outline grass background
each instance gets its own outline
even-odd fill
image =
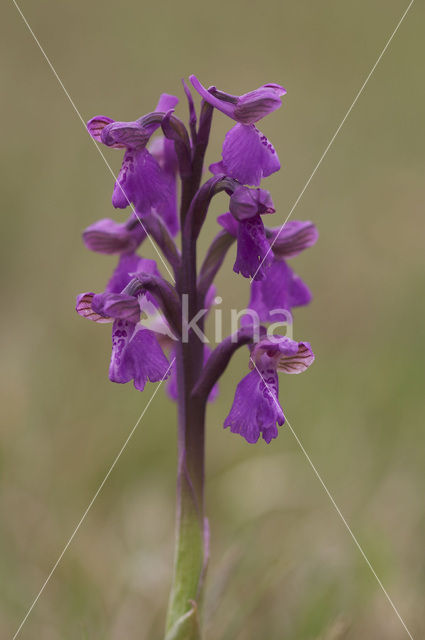
[[[293,219],[314,219],[320,230],[320,242],[293,263],[315,294],[312,306],[295,311],[295,337],[311,341],[318,359],[307,375],[281,378],[281,402],[291,423],[416,639],[424,636],[423,590],[425,581],[424,434],[424,304],[423,166],[424,160],[423,5],[416,1],[296,210]],[[1,406],[0,637],[11,638],[153,390],[151,385],[142,396],[130,386],[112,385],[107,379],[110,329],[85,322],[74,313],[74,296],[81,291],[102,289],[115,261],[86,251],[80,239],[81,230],[99,217],[123,218],[111,205],[112,178],[11,1],[2,6],[1,68],[3,92],[1,162],[2,187],[2,311]],[[268,82],[280,82],[289,90],[282,109],[260,124],[281,155],[282,171],[266,180],[277,208],[276,225],[283,221],[406,7],[400,0],[295,2],[282,1],[182,2],[21,1],[22,9],[85,120],[98,113],[129,121],[151,110],[162,90],[184,97],[178,79],[195,72],[205,82],[238,94]],[[222,380],[220,399],[208,411],[207,504],[213,534],[207,600],[207,638],[221,640],[269,640],[404,639],[407,635],[287,428],[272,445],[249,445],[221,428],[238,380],[246,371],[246,352],[239,352]],[[161,637],[173,546],[175,463],[175,408],[161,389],[21,632],[21,639],[65,640],[150,640]],[[247,304],[248,283],[231,272],[232,254],[216,280],[224,309]],[[217,113],[208,161],[217,160],[229,120]],[[215,216],[226,207],[224,197],[215,201],[200,243],[204,251],[216,229]],[[119,169],[121,153],[105,150],[114,170]],[[146,243],[143,255],[154,257]]]

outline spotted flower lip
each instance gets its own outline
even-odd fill
[[[154,332],[137,326],[133,322],[120,319],[114,321],[112,336],[112,351],[109,372],[109,377],[112,382],[124,384],[132,380],[136,389],[143,391],[147,381],[156,382],[166,379],[170,374],[170,365],[157,341]]]
[[[281,97],[286,94],[286,90],[282,86],[272,83],[266,84],[257,89],[240,96],[235,96],[218,90],[213,86],[207,90],[200,82],[195,75],[191,75],[189,79],[195,89],[201,95],[204,100],[234,120],[245,125],[254,123],[281,107]]]
[[[253,370],[241,380],[237,386],[233,404],[229,413],[224,422],[224,428],[230,428],[231,432],[242,436],[250,444],[255,444],[260,437],[268,444],[279,435],[276,423],[281,426],[286,420],[278,399],[279,385],[276,370],[272,367],[262,367],[261,370]]]

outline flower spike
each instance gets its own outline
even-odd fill
[[[148,382],[160,382],[168,378],[165,390],[178,405],[177,447],[178,451],[177,513],[175,569],[165,628],[165,640],[182,639],[200,640],[202,634],[200,608],[209,552],[209,527],[204,508],[205,414],[207,403],[217,396],[219,380],[233,355],[242,345],[249,349],[248,369],[236,387],[233,402],[223,426],[252,444],[261,439],[270,444],[286,421],[279,399],[279,373],[296,374],[306,371],[315,359],[309,343],[274,334],[279,325],[293,329],[292,308],[310,303],[311,291],[287,262],[317,242],[317,228],[309,221],[287,221],[279,228],[265,227],[266,216],[277,212],[270,192],[263,188],[262,180],[280,170],[280,160],[273,144],[257,127],[260,120],[280,109],[286,90],[276,83],[267,83],[248,93],[236,95],[203,85],[193,74],[188,84],[182,81],[188,112],[188,126],[176,115],[177,97],[162,93],[154,111],[130,121],[117,121],[101,115],[91,119],[86,126],[96,143],[123,151],[122,164],[113,188],[112,205],[120,210],[130,206],[133,212],[124,222],[105,217],[84,229],[83,242],[93,252],[117,256],[117,264],[102,293],[85,292],[77,297],[76,313],[97,324],[111,323],[113,337],[108,379],[121,385],[130,382],[141,392]],[[208,311],[222,303],[213,283],[218,271],[226,265],[226,256],[233,243],[237,243],[233,271],[252,281],[235,280],[231,287],[245,286],[250,292],[249,307],[231,318],[232,326],[239,317],[240,322],[231,335],[221,339],[221,326],[215,326],[216,347],[209,348],[210,337],[204,333]],[[232,120],[222,145],[221,159],[210,165],[211,177],[204,179],[206,150],[209,142],[214,111],[223,113]],[[227,201],[217,221],[221,227],[200,260],[198,241],[215,195]],[[154,261],[138,255],[148,234],[173,270],[172,283],[163,278]],[[192,86],[201,97],[200,106],[194,104]],[[214,309],[215,323],[221,323],[221,308]]]

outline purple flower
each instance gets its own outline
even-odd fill
[[[280,162],[274,147],[266,137],[253,124],[281,106],[281,98],[287,91],[278,84],[268,84],[241,96],[235,96],[219,91],[214,86],[206,90],[195,76],[190,76],[194,88],[198,91],[205,101],[238,122],[226,135],[222,152],[222,161],[209,166],[212,173],[223,173],[236,179],[242,183],[258,186],[263,178],[268,176],[280,169]]]
[[[225,136],[222,151],[222,158],[220,162],[211,164],[209,168],[213,174],[223,173],[236,179],[244,184],[258,186],[263,178],[268,176],[280,170],[280,162],[277,154],[271,142],[253,125],[236,124]]]
[[[113,148],[125,148],[122,166],[113,190],[112,202],[115,208],[125,208],[132,202],[138,212],[142,214],[156,208],[160,213],[173,199],[173,192],[170,177],[160,166],[158,162],[146,148],[148,142],[151,136],[158,127],[159,123],[143,126],[140,119],[135,121],[127,122],[115,121],[105,116],[96,116],[87,123],[87,127],[90,134],[95,140]],[[178,99],[167,94],[162,94],[157,106],[157,111],[167,111],[173,108],[177,104]]]
[[[269,214],[273,214],[275,211],[272,199],[270,193],[263,189],[254,189],[243,186],[240,186],[234,190],[230,198],[230,213],[239,221],[244,221],[258,215]]]
[[[271,213],[275,211],[269,192],[262,189],[252,189],[242,186],[235,190],[230,199],[230,213],[219,216],[218,221],[230,234],[237,237],[237,254],[233,269],[236,273],[240,273],[245,277],[252,277],[256,280],[264,280],[266,272],[272,261],[272,255],[270,251],[270,244],[267,239],[261,215]]]
[[[277,423],[283,426],[285,418],[278,401],[278,380],[276,372],[273,368],[262,367],[261,374],[256,370],[251,372],[240,381],[236,389],[234,401],[230,412],[224,422],[224,428],[230,427],[231,433],[237,433],[244,437],[248,443],[256,443],[261,435],[267,443],[278,436]]]
[[[154,382],[164,379],[169,375],[169,364],[157,340],[155,333],[139,324],[141,311],[139,298],[121,292],[130,281],[134,272],[154,274],[158,273],[155,261],[141,258],[134,254],[123,254],[103,294],[84,293],[77,297],[76,311],[82,316],[98,323],[113,322],[112,333],[112,351],[109,372],[109,377],[112,382],[125,383],[133,379],[135,387],[139,390],[143,390],[147,380]]]
[[[312,298],[310,290],[298,275],[297,276],[284,260],[276,260],[270,251],[271,263],[268,269],[266,278],[260,281],[254,279],[251,285],[251,294],[248,308],[257,312],[260,322],[275,322],[279,320],[278,314],[276,312],[281,309],[289,311],[294,307],[308,304]],[[249,316],[244,316],[244,318],[249,318]]]
[[[122,291],[131,280],[131,273],[144,270],[151,273],[156,269],[156,265],[155,261],[141,258],[134,254],[122,254],[110,279],[105,288],[105,294],[120,294]],[[92,292],[87,292],[77,295],[76,310],[79,315],[98,323],[105,323],[112,322],[114,316],[104,310],[102,295],[104,294],[97,295]],[[112,305],[112,298],[109,298],[108,304]],[[93,308],[93,299],[95,299],[95,305]],[[121,298],[124,304],[125,298]]]
[[[205,101],[224,113],[226,115],[240,123],[248,125],[258,121],[281,106],[281,97],[286,94],[286,90],[282,86],[271,83],[264,85],[257,89],[241,96],[234,96],[218,90],[213,86],[207,90],[199,81],[195,75],[191,75],[189,79],[194,87]]]
[[[258,343],[254,347],[251,354],[250,365],[251,369],[261,368],[262,363],[266,362],[273,365],[277,372],[281,372],[289,374],[298,374],[304,372],[314,361],[314,355],[309,342],[297,342],[285,336],[274,335],[264,338]]]
[[[109,377],[112,382],[126,383],[132,380],[136,389],[143,391],[147,381],[156,382],[165,379],[169,374],[169,363],[157,341],[155,334],[151,331],[137,326],[131,322],[118,318],[113,324],[112,337],[112,351],[109,372]]]
[[[233,269],[236,273],[240,273],[246,278],[251,277],[255,280],[263,280],[266,276],[266,271],[271,264],[272,256],[269,243],[265,235],[264,227],[260,214],[253,217],[238,224],[237,247],[237,251],[236,258]]]
[[[230,427],[231,433],[237,433],[244,437],[248,443],[256,443],[260,436],[268,443],[278,436],[277,424],[282,426],[286,420],[278,400],[279,386],[277,372],[282,371],[288,373],[300,373],[310,366],[315,358],[309,344],[302,342],[298,343],[286,337],[274,336],[263,340],[254,347],[251,357],[250,366],[253,370],[240,381],[236,389],[234,401],[231,410],[224,422],[224,428]]]
[[[263,280],[266,276],[267,271],[273,259],[273,255],[270,249],[270,244],[266,236],[263,223],[259,214],[247,219],[237,222],[231,214],[227,213],[218,217],[218,222],[222,226],[232,235],[237,236],[237,249],[236,258],[233,269],[235,273],[240,273],[246,278],[251,277],[255,280]]]
[[[271,242],[274,254],[278,257],[283,258],[289,258],[294,257],[304,250],[314,245],[318,238],[318,232],[316,227],[311,221],[301,221],[291,220],[284,223],[282,227],[267,229],[267,235]]]
[[[84,243],[87,248],[98,253],[109,254],[120,254],[133,253],[143,241],[146,237],[146,233],[136,216],[133,214],[126,223],[119,223],[110,219],[102,219],[96,222],[85,229],[82,234]]]
[[[117,266],[105,289],[105,292],[110,293],[121,293],[130,281],[133,273],[142,272],[152,274],[159,274],[155,260],[153,260],[142,258],[136,254],[123,254],[120,258]]]

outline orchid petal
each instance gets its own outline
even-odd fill
[[[274,368],[258,370],[252,371],[241,380],[236,389],[234,400],[231,410],[224,422],[224,428],[230,427],[231,432],[239,434],[245,438],[248,443],[256,443],[261,435],[267,443],[278,436],[276,424],[283,425],[285,420],[278,398],[278,379]]]
[[[144,149],[150,137],[150,132],[143,128],[137,120],[132,122],[114,122],[104,127],[101,133],[101,141],[106,145],[110,147],[125,147],[128,149]]]
[[[116,122],[111,118],[104,116],[100,115],[92,118],[87,122],[87,128],[89,133],[93,139],[97,142],[103,142],[101,136],[103,130],[106,126]],[[125,145],[116,145],[117,148],[121,148]]]
[[[267,272],[267,278],[257,281],[254,280],[251,284],[251,295],[248,307],[256,312],[261,322],[272,322],[276,321],[276,311],[283,309],[289,311],[294,307],[308,304],[312,299],[311,293],[307,286],[292,270],[285,261],[278,261],[273,258],[272,259]]]
[[[257,215],[271,214],[275,212],[274,207],[270,193],[265,190],[257,188],[250,188],[242,185],[234,190],[230,198],[229,208],[232,215],[239,221],[244,221]]]
[[[127,150],[124,155],[122,167],[115,185],[112,198],[113,205],[118,208],[124,208],[128,206],[129,202],[133,203],[139,213],[143,214],[172,198],[172,193],[169,180],[166,174],[162,171],[157,162],[147,150],[144,149],[140,151]]]
[[[170,94],[165,93],[161,94],[158,102],[156,106],[155,111],[162,112],[166,112],[176,107],[179,101],[177,97]]]
[[[94,311],[106,317],[121,319],[136,324],[140,319],[140,307],[137,298],[123,293],[102,293],[94,295],[92,302],[92,307]]]
[[[282,372],[290,374],[298,374],[304,372],[314,361],[315,357],[310,345],[308,342],[298,342],[291,339],[286,336],[280,336],[275,335],[262,339],[252,350],[250,367],[255,368],[256,366],[261,367],[264,362],[274,367],[278,372]]]
[[[311,221],[299,221],[291,220],[284,223],[283,227],[265,230],[270,238],[273,246],[273,250],[276,256],[284,258],[293,257],[297,255],[302,251],[314,245],[318,238],[318,232],[316,227]]]
[[[217,217],[217,222],[230,234],[235,237],[237,237],[238,229],[238,223],[236,219],[232,215],[229,211],[228,213],[222,214]]]
[[[193,74],[189,79],[194,87],[203,98],[207,102],[225,114],[238,122],[245,124],[251,124],[256,122],[277,109],[281,106],[281,98],[287,91],[279,85],[271,83],[262,86],[255,90],[239,96],[234,96],[222,91],[218,91],[215,87],[211,87],[208,91]]]
[[[226,135],[223,147],[223,159],[222,164],[225,174],[236,179],[243,184],[256,186],[260,185],[262,178],[270,175],[280,169],[280,164],[278,156],[273,146],[267,138],[253,125],[236,124]]]
[[[112,319],[104,316],[93,310],[92,305],[93,297],[96,295],[92,292],[87,292],[81,294],[77,296],[76,303],[76,310],[79,315],[83,317],[98,323],[107,323],[112,322]]]
[[[135,331],[123,354],[121,367],[125,377],[129,375],[134,379],[134,387],[142,392],[147,381],[153,382],[157,382],[167,378],[170,374],[169,369],[169,363],[157,341],[155,335],[152,331],[142,328]]]
[[[106,254],[121,254],[134,252],[146,237],[146,233],[142,226],[138,220],[130,229],[127,223],[120,224],[111,219],[101,219],[96,222],[85,229],[82,235],[85,246],[89,249],[96,252]]]
[[[143,259],[139,256],[133,253],[131,254],[122,254],[116,267],[105,289],[105,293],[121,293],[130,281],[132,279],[130,274],[136,271],[142,270]]]
[[[236,273],[240,273],[246,278],[251,277],[255,280],[264,280],[267,268],[270,266],[272,259],[272,254],[269,243],[266,238],[261,217],[258,215],[245,221],[239,222],[237,241],[237,254],[235,263],[233,269]]]

